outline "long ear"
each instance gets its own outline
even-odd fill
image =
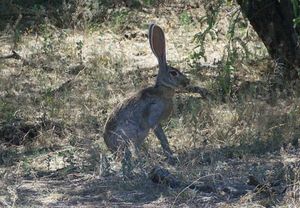
[[[152,48],[152,51],[157,58],[159,63],[160,68],[166,66],[166,53],[165,38],[163,30],[158,26],[155,24],[151,24],[149,27],[149,34],[148,34],[151,50]]]

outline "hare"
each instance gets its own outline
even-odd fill
[[[155,85],[141,90],[136,94],[126,100],[113,111],[109,117],[105,125],[104,138],[106,144],[109,150],[116,152],[119,150],[123,151],[129,144],[133,144],[137,149],[142,145],[150,130],[152,129],[158,139],[159,139],[164,152],[168,159],[174,160],[167,138],[162,128],[161,123],[167,119],[171,114],[173,105],[172,100],[176,89],[183,89],[189,85],[189,79],[177,69],[172,67],[167,64],[166,55],[165,37],[162,29],[154,23],[149,26],[149,36],[148,34],[151,49],[158,61],[159,69]]]

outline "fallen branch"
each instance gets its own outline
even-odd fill
[[[210,185],[196,185],[195,182],[197,181],[195,181],[191,183],[187,183],[179,180],[166,169],[158,166],[156,166],[149,172],[148,176],[153,183],[161,184],[169,186],[171,188],[185,188],[182,190],[191,189],[201,192],[211,193],[216,191],[214,187]]]
[[[14,51],[13,50],[11,55],[1,56],[0,55],[0,59],[10,59],[11,58],[16,59],[20,60],[18,59],[22,59],[20,55]]]
[[[20,56],[17,52],[13,50],[12,53],[12,54],[4,56],[0,56],[0,59],[13,59],[20,60],[22,61],[24,66],[38,67],[37,66],[37,65],[30,61]]]

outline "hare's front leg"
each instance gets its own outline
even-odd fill
[[[164,152],[168,159],[169,163],[173,164],[177,161],[176,160],[173,156],[173,153],[171,149],[170,148],[169,143],[165,134],[160,124],[159,124],[153,129],[156,136],[160,141],[162,147]]]
[[[164,152],[168,159],[169,163],[174,164],[176,161],[177,160],[173,158],[173,154],[169,146],[169,143],[165,134],[159,122],[161,121],[165,112],[166,108],[165,103],[160,101],[156,101],[158,102],[151,103],[145,110],[144,114],[147,119],[148,125],[151,129],[152,128],[157,138],[159,139]]]

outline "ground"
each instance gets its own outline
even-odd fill
[[[223,96],[220,90],[220,79],[222,75],[224,48],[228,47],[226,31],[229,25],[229,16],[236,8],[228,6],[221,10],[218,27],[214,28],[219,38],[208,37],[205,42],[205,58],[194,59],[193,53],[198,43],[193,40],[195,34],[207,27],[198,18],[205,14],[205,9],[200,5],[183,7],[176,4],[171,5],[154,9],[131,10],[123,8],[111,13],[111,18],[99,25],[89,25],[82,29],[58,29],[49,23],[42,26],[38,32],[24,31],[15,46],[12,37],[4,33],[1,37],[0,60],[0,185],[0,206],[10,207],[186,207],[300,207],[300,165],[298,149],[298,142],[300,131],[299,82],[295,81],[286,83],[270,92],[269,79],[274,67],[260,41],[249,26],[248,46],[252,56],[247,59],[240,58],[235,64],[236,69],[232,75],[235,81],[231,87],[231,92]],[[157,72],[157,62],[150,49],[147,38],[147,27],[150,22],[155,22],[165,30],[167,42],[167,55],[169,62],[188,75],[194,85],[207,88],[214,96],[206,99],[195,93],[178,93],[174,99],[175,107],[173,117],[163,125],[178,161],[173,167],[166,162],[158,141],[151,132],[139,155],[135,157],[136,164],[132,178],[124,178],[120,170],[120,161],[114,159],[104,144],[102,136],[105,122],[114,106],[136,91],[153,83]],[[153,167],[158,165],[167,169],[179,180],[184,182],[186,186],[171,188],[164,184],[156,184],[149,179],[148,174]],[[192,184],[213,186],[214,192],[198,191],[187,188]],[[13,48],[20,58],[3,58],[12,53]]]

